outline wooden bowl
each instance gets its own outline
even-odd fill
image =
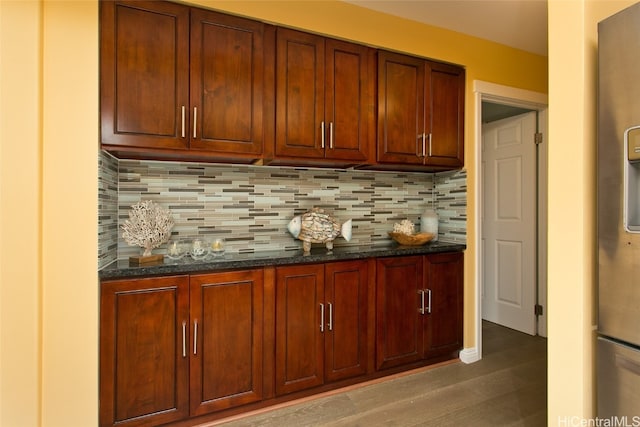
[[[425,244],[434,238],[434,234],[430,233],[418,233],[411,235],[395,232],[388,232],[389,236],[394,240],[401,245],[408,246],[419,246]]]

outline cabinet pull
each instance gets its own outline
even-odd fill
[[[420,296],[421,300],[421,305],[419,309],[418,310],[419,314],[425,315],[425,295],[424,290],[419,290],[417,291]]]
[[[320,331],[323,332],[324,332],[324,304],[320,303],[321,318],[320,325]]]
[[[193,350],[193,354],[196,355],[197,353],[197,340],[198,326],[198,322],[196,319],[194,322],[194,333]]]
[[[184,138],[185,138],[186,134],[185,133],[185,123],[186,109],[184,105],[181,108],[181,137]]]
[[[183,321],[182,324],[182,356],[183,358],[186,357],[186,321]]]
[[[428,289],[426,291],[428,295],[426,312],[427,314],[431,314],[431,312],[432,306],[431,308],[432,298],[431,291],[432,290]]]
[[[333,329],[333,318],[332,311],[333,313],[332,303],[328,303],[329,318],[328,327],[329,331],[332,331]]]
[[[428,135],[428,156],[431,157],[432,155],[432,135],[430,132]]]
[[[424,132],[422,135],[422,157],[425,157],[426,149],[426,136]]]
[[[321,148],[324,149],[325,147],[325,124],[323,120],[321,123]]]
[[[193,120],[193,138],[195,139],[197,136],[197,107],[194,107]]]
[[[333,131],[333,122],[330,122],[329,127],[329,148],[332,149],[333,149],[333,136],[334,138]]]
[[[416,156],[420,158],[420,157],[424,157],[423,152],[424,154],[424,133],[417,136],[416,145]]]

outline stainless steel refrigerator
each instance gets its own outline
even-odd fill
[[[597,384],[597,414],[598,418],[627,417],[628,424],[640,420],[640,2],[598,23],[598,145],[597,150],[598,232],[598,330],[596,362]]]

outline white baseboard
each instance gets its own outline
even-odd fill
[[[466,364],[470,364],[479,361],[481,358],[478,351],[476,347],[472,348],[466,348],[460,351],[459,356],[460,360],[464,363]]]

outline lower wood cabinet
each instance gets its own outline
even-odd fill
[[[463,253],[447,253],[422,256],[416,256],[381,258],[377,259],[376,292],[376,369],[384,369],[403,365],[434,357],[450,355],[455,358],[462,346],[463,330]]]
[[[169,277],[103,282],[101,286],[100,319],[100,402],[99,417],[101,426],[121,425],[126,426],[156,425],[186,418],[189,414],[189,360],[186,347],[188,337],[185,325],[189,318],[189,276]]]
[[[459,351],[463,346],[463,252],[453,253],[431,254],[424,257],[424,272],[425,298],[426,310],[421,314],[425,321],[424,346],[424,358],[443,356],[457,357]]]
[[[463,294],[463,256],[460,252],[270,267],[213,273],[102,281],[100,296],[100,426],[119,426],[196,425],[215,419],[314,393],[314,389],[326,390],[455,357],[462,346]]]
[[[376,274],[376,369],[383,369],[406,364],[423,359],[423,318],[417,312],[420,300],[419,292],[423,287],[423,267],[422,256],[382,258],[377,260]]]
[[[325,383],[366,374],[367,368],[368,303],[369,287],[367,261],[346,261],[334,263],[278,267],[276,271],[276,361],[275,374],[276,394],[280,395],[321,385]]]
[[[261,270],[250,270],[233,272],[196,275],[190,277],[190,325],[193,334],[189,344],[190,362],[190,415],[199,415],[261,400],[263,391],[262,380],[263,362],[262,358],[263,340],[263,275]]]
[[[100,338],[100,425],[153,426],[261,400],[262,392],[263,271],[253,270],[189,276],[179,276],[103,282],[101,289]]]

